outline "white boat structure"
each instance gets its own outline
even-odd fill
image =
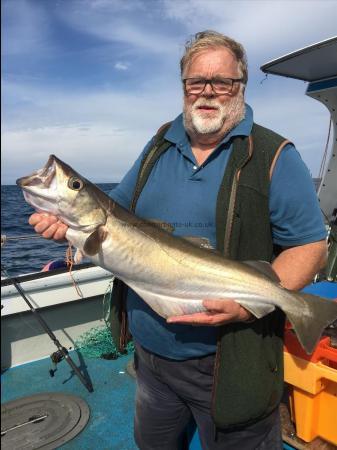
[[[111,287],[113,275],[105,270],[88,264],[73,267],[71,277],[67,269],[59,269],[49,272],[41,272],[15,277],[15,280],[7,278],[1,280],[1,319],[2,325],[1,360],[2,370],[49,357],[55,350],[54,344],[39,324],[15,286],[14,281],[18,282],[34,307],[41,315],[62,344],[68,350],[74,349],[74,343],[85,331],[104,324],[102,298]],[[324,104],[329,110],[331,117],[330,143],[322,152],[326,161],[318,189],[318,195],[330,234],[329,241],[329,262],[325,276],[320,275],[320,280],[327,280],[336,286],[337,260],[337,36],[278,58],[261,66],[262,72],[308,81],[306,94]],[[190,448],[199,449],[198,445]]]
[[[58,269],[48,272],[39,272],[21,276],[14,278],[19,282],[27,297],[37,311],[41,313],[46,322],[62,344],[69,350],[74,349],[75,342],[82,334],[90,329],[104,324],[102,302],[104,294],[108,291],[113,277],[111,273],[99,267],[87,263],[77,267],[70,274],[68,269]],[[1,363],[2,369],[15,366],[50,356],[55,350],[55,346],[43,329],[38,324],[29,307],[16,288],[12,279],[3,279],[1,287],[1,356]]]

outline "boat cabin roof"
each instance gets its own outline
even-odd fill
[[[310,82],[336,77],[337,73],[337,36],[295,51],[266,63],[260,67],[264,73],[278,75],[302,80]]]

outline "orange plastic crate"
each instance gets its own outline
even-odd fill
[[[312,355],[307,355],[302,349],[291,329],[287,329],[285,336],[284,358],[285,366],[285,381],[292,386],[290,394],[290,399],[292,418],[295,423],[297,436],[307,442],[310,442],[317,437],[337,445],[337,349],[330,346],[330,337],[323,337],[320,341]]]
[[[337,369],[337,349],[330,346],[331,342],[330,337],[324,336],[321,338],[314,351],[311,355],[307,354],[300,344],[295,334],[288,324],[285,331],[284,350],[292,354],[301,358],[312,362],[316,362],[325,361],[328,365],[333,367]]]

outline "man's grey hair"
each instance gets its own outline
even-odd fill
[[[248,73],[246,52],[241,44],[229,37],[215,31],[207,30],[196,33],[190,40],[188,40],[185,45],[185,52],[180,61],[181,77],[183,77],[184,72],[196,54],[207,49],[223,47],[231,51],[237,60],[241,74],[243,84],[246,84],[248,79]]]

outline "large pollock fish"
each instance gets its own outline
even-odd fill
[[[337,319],[337,303],[320,297],[287,290],[281,286],[277,277],[268,263],[260,262],[252,262],[244,263],[226,259],[215,252],[199,247],[184,239],[175,237],[161,227],[149,221],[139,218],[119,205],[98,188],[52,154],[45,167],[28,176],[18,179],[17,183],[23,190],[25,200],[39,212],[47,212],[56,215],[69,227],[66,236],[69,241],[96,264],[110,271],[129,286],[162,317],[189,314],[206,310],[202,304],[202,299],[223,299],[232,298],[259,318],[272,311],[277,307],[284,311],[298,336],[300,342],[308,354],[312,352],[325,327]]]

